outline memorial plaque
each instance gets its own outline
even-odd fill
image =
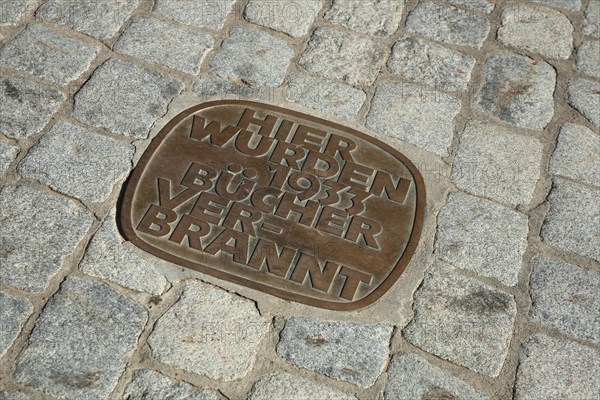
[[[286,299],[332,310],[350,310],[366,306],[382,296],[402,274],[418,244],[424,218],[425,190],[421,175],[408,158],[378,140],[346,127],[307,115],[266,104],[242,101],[221,101],[198,105],[178,115],[153,140],[127,182],[120,210],[120,226],[125,237],[146,252],[185,267]]]

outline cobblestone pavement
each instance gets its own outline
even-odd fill
[[[0,0],[0,374],[0,399],[424,399],[599,399],[600,389],[600,0],[147,0]],[[295,304],[187,270],[152,257],[122,239],[115,224],[115,206],[124,181],[150,141],[172,116],[201,101],[222,98],[259,99],[326,118],[370,133],[408,156],[423,173],[428,193],[425,225],[420,246],[404,275],[382,299],[366,309],[350,312],[332,312]]]

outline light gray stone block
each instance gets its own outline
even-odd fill
[[[583,27],[583,34],[585,35],[592,36],[598,38],[600,37],[600,2],[593,0],[589,1],[589,2],[585,12],[585,17]]]
[[[184,400],[218,400],[221,398],[216,392],[204,390],[198,390],[190,385],[182,382],[175,381],[157,372],[150,370],[137,370],[134,374],[132,381],[127,386],[124,393],[125,399],[130,400],[172,399],[173,400],[179,399]]]
[[[0,174],[4,173],[8,167],[14,160],[20,151],[20,147],[6,142],[0,142]]]
[[[600,126],[600,83],[593,81],[579,78],[575,78],[570,80],[568,88],[569,103],[591,122],[596,126]]]
[[[24,324],[33,311],[33,305],[25,298],[11,295],[0,290],[0,315],[1,319],[0,340],[0,357],[3,356],[12,345],[20,333]]]
[[[244,11],[245,18],[250,22],[273,29],[274,30],[285,33],[294,38],[299,38],[307,34],[315,19],[318,15],[323,5],[323,0],[280,0],[276,1],[250,0]]]
[[[402,15],[404,4],[404,0],[334,0],[331,8],[325,15],[325,19],[331,22],[339,24],[358,32],[383,37],[390,36],[398,30]]]
[[[592,185],[600,186],[600,136],[583,126],[569,123],[565,123],[561,127],[557,145],[550,161],[550,173],[566,177]]]
[[[489,13],[494,10],[495,6],[495,0],[451,0],[452,3],[483,12],[490,14]]]
[[[184,24],[199,27],[204,27],[216,30],[222,28],[236,0],[156,0],[154,8],[155,12],[169,18]]]
[[[256,99],[260,97],[260,91],[254,88],[249,87],[243,84],[227,80],[219,77],[211,76],[204,76],[195,83],[193,87],[194,92],[203,100],[211,98],[223,98],[229,96],[234,96],[240,99]]]
[[[572,12],[576,12],[581,10],[581,4],[582,6],[581,0],[533,0],[534,2],[550,6],[567,10]]]
[[[600,78],[600,41],[585,41],[579,48],[577,52],[577,67],[580,72],[584,74]]]
[[[37,6],[37,0],[0,0],[0,26],[12,26],[16,25],[24,13],[30,12],[34,11]]]
[[[283,373],[263,378],[254,385],[249,395],[248,400],[271,400],[275,399],[296,400],[316,399],[323,400],[356,400],[356,397],[344,393],[319,383],[310,380],[285,373]]]

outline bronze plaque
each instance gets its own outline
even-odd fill
[[[221,101],[198,105],[178,115],[153,140],[127,182],[120,212],[121,227],[125,237],[146,252],[185,267],[286,299],[333,310],[350,310],[366,306],[382,296],[404,271],[418,243],[424,218],[425,190],[421,175],[406,157],[380,141],[352,129],[304,114],[265,104],[243,101]]]

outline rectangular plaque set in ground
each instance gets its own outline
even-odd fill
[[[416,248],[423,224],[425,197],[423,180],[416,168],[405,156],[377,140],[355,130],[307,115],[264,104],[241,101],[222,101],[202,104],[183,112],[172,120],[151,143],[127,182],[120,210],[120,224],[125,238],[153,255],[188,268],[290,300],[333,310],[350,310],[366,306],[381,297],[403,272]]]

